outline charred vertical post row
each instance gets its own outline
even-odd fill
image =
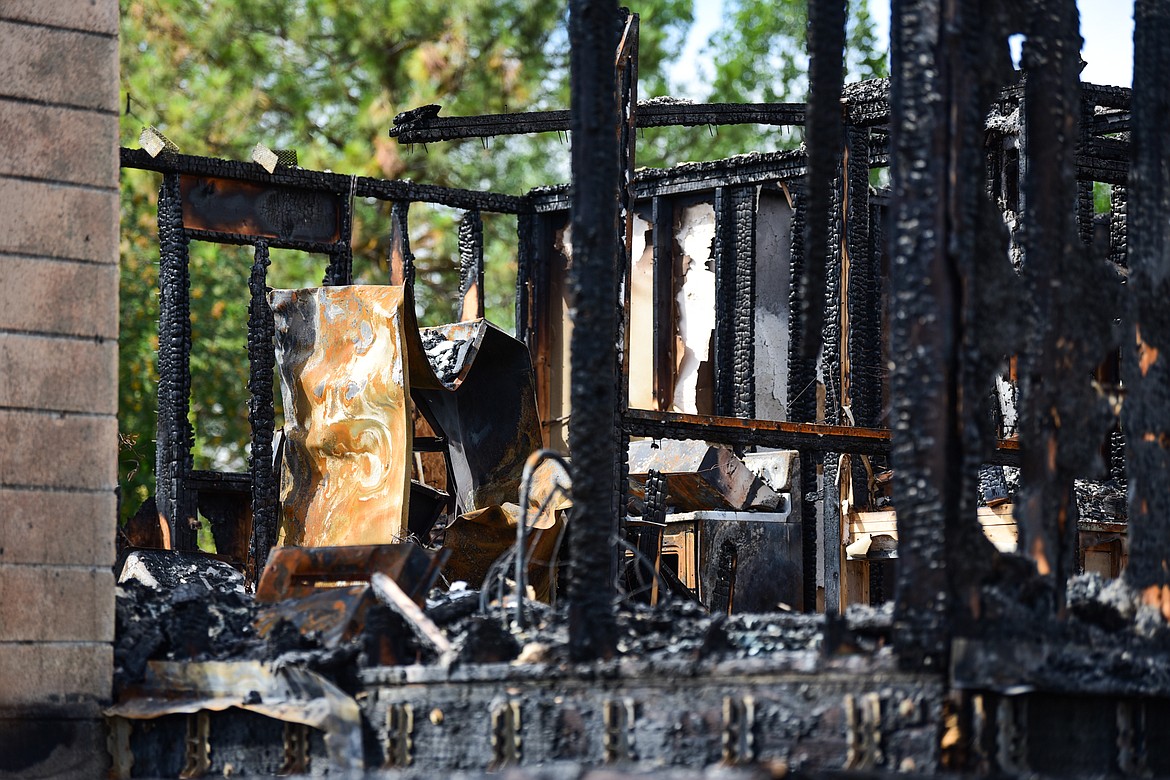
[[[466,212],[460,221],[458,229],[458,242],[460,257],[459,320],[466,321],[481,318],[484,314],[484,260],[483,256],[484,244],[482,219],[479,210],[471,210]]]
[[[1063,604],[1065,585],[1074,568],[1077,533],[1077,511],[1073,481],[1078,474],[1077,439],[1084,438],[1090,422],[1080,399],[1099,354],[1082,367],[1089,334],[1084,308],[1075,295],[1089,273],[1088,253],[1078,238],[1076,222],[1077,191],[1075,161],[1080,110],[1078,14],[1074,0],[1052,0],[1034,9],[1023,55],[1028,74],[1022,111],[1026,125],[1027,165],[1023,191],[1027,206],[1026,253],[1022,272],[1030,297],[1029,339],[1021,359],[1021,454],[1020,549],[1034,561],[1040,575],[1049,578],[1055,590],[1057,605]],[[1079,421],[1062,427],[1062,421]]]
[[[659,411],[669,411],[674,393],[673,382],[675,359],[674,290],[674,236],[673,231],[674,213],[673,202],[668,198],[657,196],[652,200],[653,260],[652,298],[653,320],[653,380],[656,405]]]
[[[1144,591],[1145,600],[1161,605],[1164,616],[1170,606],[1167,590],[1170,585],[1170,310],[1166,307],[1170,296],[1170,180],[1170,82],[1166,81],[1170,60],[1170,6],[1156,0],[1137,0],[1135,8],[1132,155],[1129,210],[1133,227],[1130,238],[1128,291],[1131,325],[1123,344],[1123,378],[1128,392],[1122,410],[1126,441],[1126,467],[1128,480],[1130,553],[1126,577],[1130,584]]]
[[[408,215],[410,203],[406,201],[393,201],[391,209],[391,231],[389,264],[390,268],[390,281],[391,285],[413,286],[415,274],[414,257],[410,247]]]
[[[817,412],[816,372],[815,359],[804,355],[800,282],[805,262],[805,244],[806,200],[801,190],[792,190],[793,215],[791,228],[789,332],[789,372],[787,406],[787,419],[796,422],[816,422]],[[817,574],[816,568],[818,531],[816,522],[819,491],[814,453],[803,449],[800,453],[801,536],[801,545],[803,565],[803,602],[805,611],[815,611]]]
[[[756,191],[754,186],[743,187],[718,187],[715,192],[716,225],[714,255],[716,282],[716,323],[715,355],[716,371],[715,408],[718,415],[754,418],[754,342],[755,262],[754,241],[756,217]]]
[[[815,358],[820,351],[827,268],[831,251],[830,230],[834,180],[842,144],[842,111],[840,102],[843,86],[843,60],[846,12],[844,0],[809,0],[809,100],[806,121],[808,212],[805,225],[806,260],[802,269],[801,284],[802,352],[806,358]]]
[[[159,283],[158,412],[156,440],[156,498],[158,509],[168,524],[174,549],[195,550],[197,533],[194,503],[186,487],[186,478],[192,467],[191,452],[193,433],[188,417],[191,386],[190,358],[191,346],[189,254],[189,243],[183,228],[179,175],[167,174],[163,178],[158,205],[158,222],[160,257]]]
[[[268,244],[259,241],[255,246],[254,259],[249,280],[250,297],[248,327],[249,377],[249,420],[251,432],[250,470],[252,495],[252,531],[250,557],[247,566],[254,582],[265,565],[276,535],[278,502],[277,483],[273,470],[273,442],[275,423],[273,387],[275,365],[274,342],[274,317],[267,301],[266,275],[270,262]]]
[[[575,315],[571,340],[571,414],[568,438],[572,454],[574,503],[569,530],[571,565],[568,592],[569,603],[570,655],[580,661],[614,654],[616,646],[611,544],[616,535],[619,509],[613,483],[617,441],[614,435],[618,358],[616,350],[619,257],[619,231],[620,167],[617,128],[621,119],[618,109],[614,60],[613,31],[618,9],[614,0],[571,0],[569,10],[572,193],[570,200],[573,253],[570,283]]]

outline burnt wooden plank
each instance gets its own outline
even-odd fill
[[[341,197],[331,192],[243,181],[225,178],[185,176],[180,177],[184,226],[190,230],[233,233],[257,237],[316,242],[335,242],[340,240],[343,205]]]

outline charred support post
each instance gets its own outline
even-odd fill
[[[944,203],[947,181],[947,102],[937,96],[949,94],[941,69],[943,6],[952,0],[895,0],[892,8],[891,91],[894,200],[892,221],[890,286],[891,290],[890,337],[894,483],[898,504],[899,559],[895,609],[896,640],[903,663],[914,665],[941,661],[946,649],[949,603],[946,563],[946,527],[957,522],[957,467],[961,449],[955,420],[956,336],[951,313],[958,295],[948,265]]]
[[[414,256],[410,247],[408,216],[410,203],[405,201],[394,201],[391,208],[391,241],[389,262],[390,266],[390,281],[391,285],[413,286],[415,274],[414,263]]]
[[[1130,330],[1123,344],[1123,379],[1128,391],[1123,407],[1129,501],[1130,554],[1125,577],[1131,585],[1142,590],[1145,601],[1160,605],[1164,616],[1170,613],[1170,397],[1170,312],[1170,221],[1170,168],[1165,164],[1170,152],[1170,89],[1167,74],[1170,63],[1170,7],[1158,0],[1137,0],[1135,7],[1135,44],[1133,98],[1132,162],[1129,207],[1134,229],[1130,231],[1129,282]]]
[[[324,280],[325,286],[336,286],[349,285],[353,283],[353,259],[351,242],[353,201],[353,191],[356,180],[351,177],[351,190],[348,196],[342,201],[341,216],[338,241],[329,254],[330,259]]]
[[[652,200],[653,242],[653,377],[656,406],[659,411],[670,410],[674,390],[673,381],[675,362],[674,292],[674,210],[672,200],[659,196]]]
[[[572,454],[574,504],[568,532],[572,559],[568,592],[571,657],[580,660],[611,656],[616,648],[611,544],[616,537],[619,510],[614,483],[617,441],[614,437],[618,357],[616,349],[619,259],[621,255],[618,210],[621,181],[617,131],[621,118],[617,104],[614,59],[614,24],[619,9],[613,0],[570,0],[569,22],[571,82],[571,165],[572,169],[571,220],[574,248],[570,281],[575,313],[571,341],[572,416],[569,422],[569,441]]]
[[[460,257],[460,305],[459,320],[466,321],[484,317],[484,267],[483,250],[484,246],[482,218],[479,211],[473,210],[466,213],[459,223],[458,238]]]
[[[806,122],[808,154],[808,208],[805,244],[808,259],[803,265],[801,281],[801,309],[803,340],[803,356],[814,359],[820,350],[825,290],[825,273],[830,253],[830,226],[834,184],[842,138],[842,108],[840,102],[843,86],[843,60],[846,12],[844,0],[809,0],[809,102]]]
[[[811,423],[816,421],[817,411],[816,368],[815,357],[805,357],[800,281],[805,263],[805,229],[807,213],[806,199],[801,191],[792,191],[793,207],[793,218],[791,230],[789,333],[789,374],[787,408],[789,421]],[[804,448],[800,453],[800,493],[803,504],[801,515],[802,519],[803,601],[805,611],[812,612],[816,609],[817,573],[816,569],[818,529],[816,523],[819,490],[816,465],[812,451]]]
[[[186,487],[186,478],[192,467],[191,452],[193,433],[188,419],[191,384],[190,362],[191,336],[189,295],[188,242],[183,227],[179,175],[166,174],[159,194],[158,219],[160,254],[159,286],[158,413],[156,441],[156,499],[159,511],[169,526],[173,548],[180,550],[196,550],[196,513],[193,499]]]
[[[1034,561],[1040,575],[1051,578],[1058,606],[1063,603],[1067,578],[1073,573],[1077,538],[1077,508],[1074,492],[1078,439],[1087,437],[1090,426],[1086,407],[1078,403],[1088,373],[1101,356],[1095,353],[1082,373],[1083,355],[1090,334],[1072,280],[1086,277],[1088,253],[1078,236],[1075,205],[1077,201],[1075,157],[1080,109],[1078,15],[1075,0],[1053,0],[1034,13],[1024,55],[1028,73],[1022,114],[1026,117],[1028,159],[1023,192],[1027,206],[1026,255],[1023,274],[1031,295],[1029,341],[1021,360],[1021,466],[1020,549]],[[1079,420],[1079,433],[1062,426],[1062,420]]]
[[[716,230],[714,252],[717,314],[716,319],[715,362],[716,368],[715,409],[717,415],[750,418],[755,416],[754,391],[754,349],[755,261],[754,242],[756,223],[756,190],[754,186],[742,187],[718,187],[715,192]]]
[[[247,565],[251,581],[256,581],[263,570],[276,535],[278,502],[277,483],[273,470],[273,441],[275,422],[273,384],[275,364],[274,345],[274,317],[267,301],[266,273],[270,262],[268,245],[259,241],[255,247],[255,256],[249,281],[250,298],[248,328],[249,374],[249,420],[251,431],[252,528],[250,558]]]

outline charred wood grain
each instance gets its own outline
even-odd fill
[[[461,320],[476,319],[484,316],[484,244],[482,219],[478,210],[467,211],[460,221],[458,231],[458,242],[460,258],[459,312]]]
[[[715,409],[719,415],[750,418],[755,416],[754,392],[755,269],[756,187],[718,187],[715,192],[715,210],[716,218],[714,251],[716,282],[716,320],[715,357],[716,370]]]
[[[164,176],[158,203],[158,222],[160,259],[159,282],[158,412],[156,438],[156,499],[159,511],[169,526],[174,550],[196,550],[197,521],[193,497],[188,489],[185,480],[192,467],[193,431],[188,417],[191,386],[190,354],[192,343],[190,313],[189,243],[183,229],[179,176],[174,173]]]
[[[612,655],[616,646],[611,543],[616,536],[619,511],[614,483],[617,441],[614,436],[618,357],[616,352],[618,280],[620,250],[618,216],[621,164],[616,131],[622,118],[617,104],[614,59],[614,25],[619,8],[612,0],[571,0],[569,12],[571,124],[572,139],[571,164],[574,185],[571,195],[571,220],[574,251],[570,279],[574,316],[571,346],[572,415],[569,424],[569,443],[572,454],[574,504],[569,529],[571,564],[569,583],[570,654],[578,661]]]
[[[408,213],[410,204],[408,201],[394,201],[391,208],[391,228],[389,264],[390,268],[390,281],[391,285],[413,286],[415,277],[414,256],[410,246]]]
[[[668,197],[655,197],[652,202],[653,258],[652,300],[653,318],[653,381],[656,405],[659,412],[670,409],[674,391],[673,383],[675,362],[674,283],[674,204]]]
[[[267,300],[267,270],[271,262],[267,243],[258,242],[255,247],[254,261],[249,278],[250,297],[248,326],[249,384],[248,412],[251,435],[250,471],[251,481],[252,524],[251,549],[247,566],[251,581],[255,582],[267,561],[269,551],[275,541],[278,518],[277,480],[273,469],[273,443],[275,424],[273,385],[275,366],[274,341],[274,317]]]
[[[806,121],[808,156],[807,188],[808,196],[805,246],[807,258],[800,281],[801,288],[802,346],[804,357],[814,358],[821,350],[821,333],[823,325],[827,267],[830,263],[833,186],[842,144],[841,100],[843,84],[843,57],[845,41],[845,4],[843,0],[809,0],[809,107]]]
[[[1029,337],[1021,358],[1021,491],[1018,514],[1021,550],[1035,563],[1038,573],[1050,580],[1058,607],[1063,604],[1065,585],[1075,566],[1077,515],[1073,478],[1086,475],[1100,459],[1099,450],[1110,423],[1110,413],[1087,379],[1109,346],[1113,289],[1105,272],[1079,240],[1076,221],[1077,176],[1075,152],[1079,140],[1080,103],[1078,14],[1074,0],[1057,0],[1034,10],[1024,54],[1028,75],[1023,108],[1028,159],[1025,181],[1027,228],[1023,276],[1029,296]],[[1085,307],[1082,301],[1097,298],[1095,306]]]
[[[1170,82],[1166,81],[1170,60],[1170,6],[1155,0],[1137,0],[1135,7],[1134,99],[1132,140],[1134,153],[1128,208],[1133,227],[1129,232],[1128,328],[1122,352],[1123,381],[1128,391],[1123,406],[1126,475],[1128,483],[1130,552],[1126,580],[1135,587],[1159,595],[1163,611],[1166,615],[1166,590],[1170,582],[1170,334],[1170,222],[1170,167]]]

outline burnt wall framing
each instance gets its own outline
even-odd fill
[[[427,202],[467,209],[463,242],[467,254],[461,266],[464,313],[483,311],[482,227],[475,231],[481,211],[520,215],[530,211],[527,198],[285,168],[269,174],[255,164],[166,153],[154,159],[141,150],[121,149],[122,166],[163,173],[158,212],[160,259],[159,369],[156,471],[156,500],[176,550],[195,550],[202,494],[240,493],[238,475],[194,471],[192,463],[193,430],[189,419],[191,334],[190,307],[189,245],[192,240],[253,247],[255,257],[248,284],[250,297],[248,322],[250,459],[246,494],[237,496],[235,515],[225,519],[238,525],[222,535],[233,540],[232,551],[251,578],[264,567],[278,527],[278,489],[274,468],[273,321],[266,299],[270,247],[323,254],[328,258],[322,274],[325,286],[353,283],[351,239],[353,198],[368,197],[392,201],[392,276],[396,270],[402,284],[414,277],[405,216],[411,202]],[[206,496],[221,502],[234,500],[226,495]]]

